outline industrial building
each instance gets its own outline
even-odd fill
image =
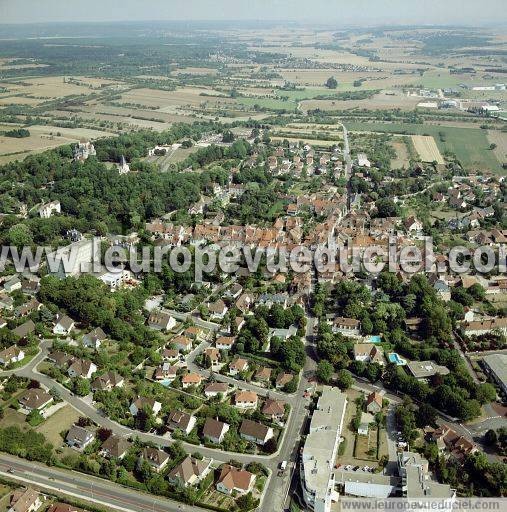
[[[491,377],[499,386],[504,397],[507,397],[507,354],[489,354],[491,355],[486,355],[483,359],[485,369]]]

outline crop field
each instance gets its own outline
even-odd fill
[[[502,131],[496,130],[488,130],[488,135],[487,133],[488,140],[491,144],[495,144],[497,147],[493,151],[501,164],[507,162],[507,133]]]
[[[488,149],[490,144],[485,131],[478,128],[459,128],[447,126],[441,126],[418,124],[372,123],[346,122],[348,129],[352,131],[366,131],[398,134],[425,135],[433,136],[437,146],[441,153],[450,152],[456,155],[465,168],[491,170],[497,172],[501,172],[501,166],[494,152]]]
[[[391,168],[394,169],[408,168],[409,162],[409,152],[406,144],[403,138],[400,138],[391,142],[391,144],[396,152],[396,158],[391,160]]]
[[[415,148],[420,157],[422,162],[437,162],[437,164],[444,164],[445,162],[435,142],[435,139],[431,136],[417,135],[413,135],[412,140]]]

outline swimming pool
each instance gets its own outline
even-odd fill
[[[388,356],[389,361],[395,363],[400,366],[408,364],[407,363],[407,361],[402,358],[396,353],[389,353]]]
[[[370,337],[370,342],[376,344],[377,344],[381,343],[382,339],[381,340],[381,335],[373,335],[371,336]]]

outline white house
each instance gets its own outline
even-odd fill
[[[73,330],[75,326],[75,322],[71,318],[66,315],[57,315],[57,321],[53,329],[53,333],[57,335],[68,335]]]
[[[154,400],[154,399],[142,397],[139,397],[130,405],[129,410],[132,416],[136,416],[140,409],[146,408],[152,412],[156,416],[160,412],[162,405],[160,402]]]
[[[59,201],[51,201],[53,202],[46,203],[41,206],[38,211],[40,217],[46,219],[51,217],[53,213],[61,213],[61,205]]]

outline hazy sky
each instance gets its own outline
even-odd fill
[[[62,21],[166,20],[279,20],[318,21],[353,24],[365,23],[372,24],[392,23],[459,24],[502,23],[507,21],[506,0],[183,0],[0,0],[0,23],[24,23]]]

